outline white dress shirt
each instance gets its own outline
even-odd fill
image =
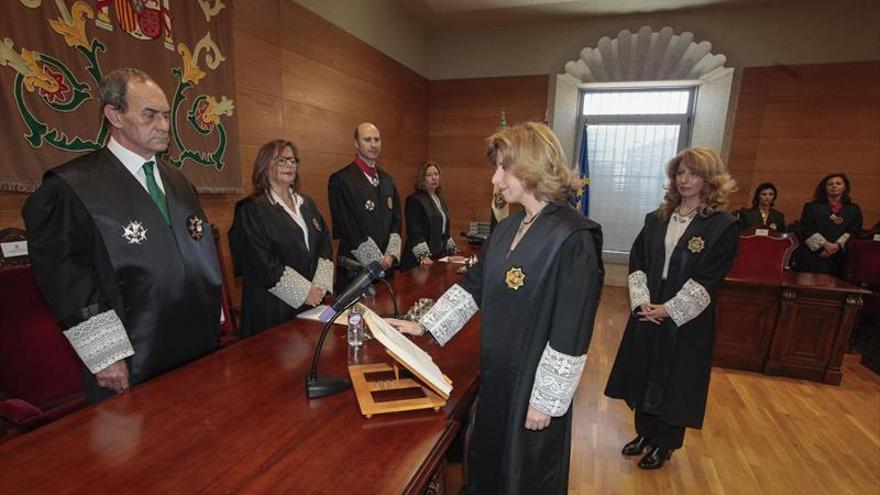
[[[671,256],[678,242],[686,230],[693,219],[696,215],[696,209],[691,214],[684,216],[679,215],[677,212],[673,212],[670,218],[667,229],[665,239],[665,260],[662,279],[665,280],[667,277]]]
[[[160,190],[165,193],[164,185],[156,161],[155,155],[148,159],[146,159],[122,146],[118,141],[111,137],[107,145],[107,147],[120,161],[124,166],[136,179],[141,185],[145,191],[149,192],[146,181],[146,176],[143,169],[143,164],[149,161],[154,161],[154,177]]]
[[[296,207],[296,211],[291,210],[287,204],[272,190],[270,189],[270,195],[273,202],[280,204],[288,214],[300,227],[302,231],[305,244],[308,250],[309,246],[309,239],[307,226],[301,211],[304,201],[302,197],[291,190],[290,193]]]

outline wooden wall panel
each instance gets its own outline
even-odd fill
[[[853,184],[853,199],[861,206],[867,228],[880,220],[880,62],[750,68],[744,70],[730,157],[731,170],[740,185],[740,192],[735,196],[733,206],[737,208],[749,202],[754,188],[761,182],[770,181],[778,185],[780,196],[776,207],[784,212],[788,222],[798,219],[803,203],[809,200],[818,181],[829,172],[840,171],[848,174]]]
[[[443,172],[443,182],[444,194],[449,204],[452,223],[452,232],[456,234],[466,229],[473,216],[482,221],[488,221],[492,190],[490,180],[493,171],[486,161],[484,139],[496,130],[503,109],[509,124],[525,120],[543,121],[546,113],[549,80],[547,76],[526,76],[521,77],[487,78],[434,81],[430,82],[430,127],[428,151],[430,159],[440,162]]]

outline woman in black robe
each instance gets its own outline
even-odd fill
[[[752,201],[752,208],[748,209],[743,209],[738,212],[738,216],[741,230],[744,231],[754,228],[773,230],[783,233],[787,230],[783,213],[773,208],[775,202],[778,197],[777,190],[774,184],[769,182],[765,182],[758,185],[754,193]]]
[[[659,209],[648,214],[630,252],[629,296],[632,313],[627,324],[605,391],[607,396],[624,400],[634,412],[637,437],[623,447],[622,455],[633,456],[648,452],[639,462],[640,469],[659,469],[682,444],[686,427],[701,429],[704,419],[715,336],[715,315],[712,295],[734,262],[738,243],[738,230],[735,217],[722,212],[736,186],[719,157],[709,149],[693,148],[682,152],[666,165],[668,181],[665,198]]]
[[[467,271],[462,281],[452,286],[418,322],[390,320],[402,332],[420,336],[427,331],[441,346],[457,333],[477,310],[481,310],[480,388],[475,417],[473,447],[469,453],[468,492],[479,494],[567,494],[572,414],[570,406],[585,363],[604,275],[601,256],[602,228],[569,206],[569,200],[580,184],[567,163],[557,138],[545,124],[523,123],[502,129],[487,139],[489,159],[496,169],[492,180],[507,202],[519,203],[524,209],[500,222],[480,251],[480,262]]]
[[[402,256],[401,269],[408,270],[418,265],[432,265],[432,257],[444,254],[453,254],[458,250],[450,232],[450,221],[448,208],[445,200],[441,195],[441,173],[439,164],[428,160],[418,169],[415,192],[406,198],[405,207],[405,214],[407,238]]]
[[[799,272],[826,273],[839,277],[842,273],[845,246],[850,237],[860,233],[863,220],[860,208],[850,199],[850,181],[844,173],[833,173],[826,176],[817,184],[812,201],[804,205],[799,223],[802,243],[792,256],[792,269]]]
[[[243,277],[241,337],[245,338],[281,323],[310,307],[320,304],[325,294],[332,290],[333,276],[332,250],[330,236],[324,220],[312,199],[300,193],[300,158],[295,144],[290,141],[274,140],[262,146],[255,161],[252,178],[254,193],[236,204],[235,215],[229,235],[235,271]]]

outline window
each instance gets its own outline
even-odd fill
[[[664,165],[690,142],[691,126],[696,88],[679,88],[675,89],[603,90],[585,90],[580,94],[582,102],[578,129],[586,126],[587,152],[590,175],[589,216],[603,226],[604,249],[609,261],[624,261],[643,223],[645,215],[658,207],[663,197],[666,180]],[[582,141],[583,132],[579,132],[578,139]]]

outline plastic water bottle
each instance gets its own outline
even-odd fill
[[[350,347],[360,347],[363,343],[364,323],[362,310],[358,305],[356,305],[350,309],[348,319],[347,340]]]

